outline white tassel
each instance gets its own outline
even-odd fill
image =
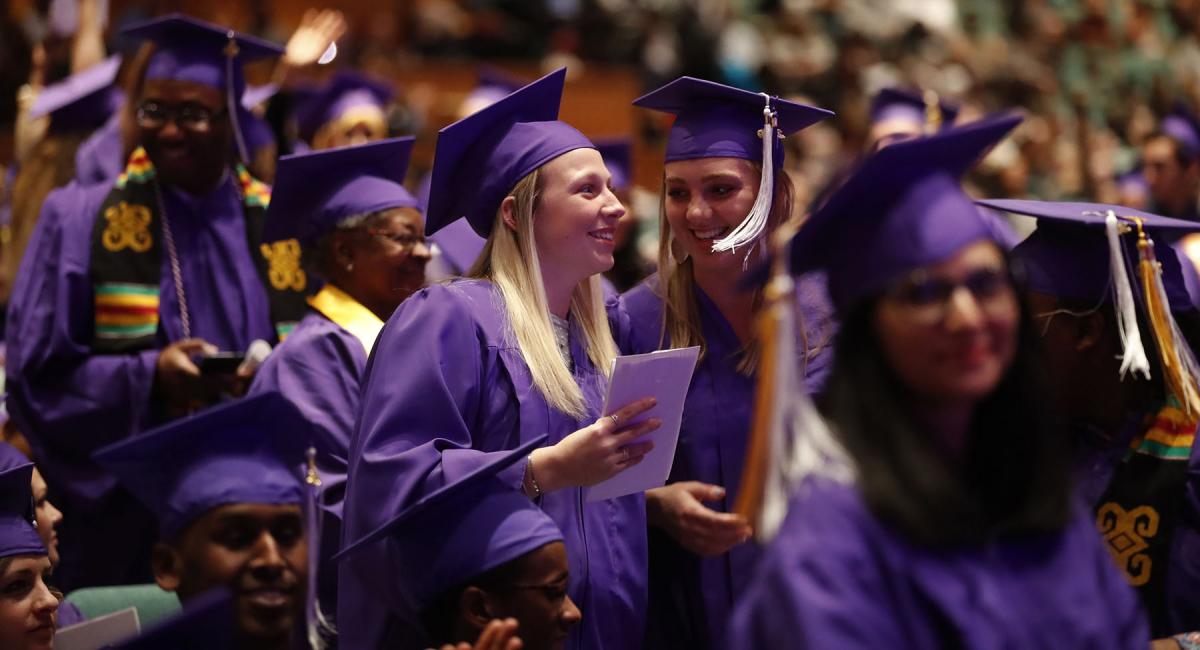
[[[1110,270],[1116,301],[1115,307],[1118,329],[1122,344],[1122,349],[1120,373],[1122,378],[1131,373],[1139,373],[1145,378],[1150,378],[1150,365],[1143,344],[1137,321],[1135,302],[1129,278],[1129,271],[1121,245],[1119,231],[1119,223],[1114,212],[1110,210],[1106,215],[1106,233],[1109,245],[1110,261]]]
[[[763,111],[764,124],[761,134],[763,145],[761,181],[755,201],[749,213],[737,227],[725,237],[713,243],[712,252],[735,252],[738,247],[751,245],[742,264],[748,265],[751,254],[765,232],[772,207],[774,188],[774,169],[773,152],[776,138],[777,120],[776,114],[771,107],[771,97],[764,92],[765,104]]]

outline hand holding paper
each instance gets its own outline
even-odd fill
[[[626,405],[611,416],[602,417],[592,424],[574,432],[553,446],[535,450],[532,455],[531,471],[535,472],[534,480],[542,492],[551,492],[565,487],[590,486],[599,483],[636,464],[654,447],[652,442],[640,439],[660,426],[661,422],[656,418],[637,417],[655,406],[654,398],[643,398]]]
[[[671,468],[678,439],[685,399],[699,353],[699,347],[666,350],[643,354],[618,357],[615,361],[604,409],[606,415],[612,414],[616,407],[646,396],[654,396],[656,405],[622,426],[631,426],[655,417],[662,425],[645,437],[655,445],[641,461],[607,480],[592,486],[588,491],[587,500],[592,501],[619,497],[661,486],[665,483]]]

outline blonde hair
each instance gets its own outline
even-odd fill
[[[663,302],[663,317],[659,347],[682,348],[697,346],[701,347],[701,359],[707,352],[707,343],[704,337],[695,292],[696,287],[691,257],[678,261],[674,251],[674,239],[666,215],[666,184],[664,171],[663,189],[660,195],[658,267],[659,281],[658,291]],[[790,218],[793,205],[794,188],[790,177],[784,169],[776,176],[775,193],[763,241],[767,241],[779,226]],[[738,370],[746,374],[752,374],[757,364],[757,340],[751,340],[741,351]],[[755,305],[761,300],[761,290],[756,290]]]
[[[582,417],[586,412],[583,394],[558,348],[540,268],[533,231],[533,222],[540,195],[539,171],[535,170],[519,181],[510,193],[515,200],[515,229],[505,225],[502,211],[498,210],[491,233],[480,256],[467,276],[488,279],[497,286],[503,300],[510,331],[530,371],[533,383],[551,407],[574,417]],[[579,283],[571,294],[570,315],[582,331],[587,355],[599,372],[606,377],[617,354],[606,313],[600,276],[596,274]]]

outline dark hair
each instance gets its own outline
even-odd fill
[[[1147,135],[1143,141],[1148,143],[1152,140],[1161,138],[1167,140],[1171,143],[1173,150],[1173,156],[1180,168],[1185,168],[1196,162],[1200,161],[1200,152],[1191,151],[1186,145],[1177,138],[1161,130],[1156,130]]]
[[[461,641],[453,638],[455,623],[458,617],[462,595],[467,588],[474,586],[487,591],[501,591],[520,581],[520,577],[526,570],[525,560],[531,553],[526,553],[473,578],[463,584],[448,590],[431,602],[421,614],[421,622],[426,632],[428,642],[436,647]]]
[[[1069,437],[1051,421],[1043,385],[1036,334],[1024,297],[1020,297],[1018,343],[1012,364],[996,388],[974,410],[962,466],[946,462],[938,441],[916,423],[907,407],[907,390],[887,362],[873,328],[873,316],[880,300],[877,296],[860,303],[843,321],[835,346],[833,367],[821,405],[859,469],[858,488],[871,512],[917,543],[937,546],[981,541],[996,536],[1060,530],[1070,515]]]

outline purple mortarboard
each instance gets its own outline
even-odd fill
[[[902,121],[913,124],[920,131],[925,131],[931,120],[930,105],[936,103],[939,113],[939,129],[946,128],[953,124],[958,114],[958,107],[937,100],[936,95],[931,94],[928,102],[922,94],[899,88],[884,88],[878,92],[871,102],[870,111],[870,123],[875,124],[892,121]]]
[[[409,504],[376,530],[346,546],[334,559],[349,565],[342,568],[355,570],[392,612],[406,621],[416,621],[431,602],[451,589],[463,586],[471,579],[550,543],[563,540],[562,533],[546,513],[526,496],[495,479],[497,473],[526,458],[531,451],[545,443],[546,437],[541,436],[495,458]],[[355,562],[357,552],[376,543],[390,544],[398,560],[393,573],[372,564]]]
[[[302,504],[304,496],[303,472],[306,448],[311,444],[310,425],[295,407],[277,393],[264,393],[218,406],[172,422],[144,434],[101,449],[92,456],[99,465],[114,476],[158,517],[162,538],[172,539],[194,520],[218,506],[240,503],[273,504]]]
[[[235,123],[234,130],[239,152],[244,160],[249,160],[249,151],[239,123],[246,120],[248,113],[240,106],[245,87],[242,65],[256,60],[278,56],[284,52],[283,48],[264,40],[241,34],[227,28],[176,13],[132,25],[121,32],[128,37],[152,41],[157,46],[147,65],[144,79],[161,79],[192,82],[216,88],[225,94],[228,109]]]
[[[402,185],[407,169],[414,138],[406,137],[379,141],[366,144],[284,156],[278,162],[271,204],[268,208],[263,238],[267,242],[295,238],[305,245],[310,245],[346,218],[400,207],[417,208],[418,202]]]
[[[837,309],[843,314],[863,297],[886,286],[911,270],[947,259],[968,244],[978,241],[994,241],[993,230],[960,184],[964,174],[1023,119],[1018,115],[1008,114],[949,128],[933,135],[899,142],[867,156],[859,167],[801,227],[791,243],[790,260],[794,272],[827,269],[830,294]]]
[[[485,246],[486,241],[476,233],[465,219],[458,219],[429,237],[442,253],[454,273],[464,275],[470,270],[482,252]]]
[[[635,100],[635,106],[673,114],[676,118],[668,134],[665,157],[666,162],[718,157],[745,159],[762,165],[760,184],[755,203],[740,225],[722,239],[713,243],[713,251],[735,251],[737,247],[754,244],[764,233],[768,222],[775,190],[774,177],[782,167],[784,158],[783,138],[833,115],[830,111],[732,87],[710,81],[683,76]]]
[[[1180,144],[1184,149],[1189,158],[1195,158],[1200,155],[1200,121],[1182,102],[1177,102],[1170,114],[1163,118],[1160,124],[1160,131]]]
[[[473,229],[482,237],[488,237],[502,200],[522,178],[562,154],[581,148],[595,148],[591,141],[572,126],[557,120],[567,69],[562,68],[526,86],[478,112],[440,130],[436,145],[426,220],[426,233],[431,235],[461,217],[466,217]]]
[[[1161,267],[1163,285],[1172,311],[1190,311],[1196,306],[1187,289],[1183,273],[1190,261],[1183,259],[1169,243],[1179,236],[1191,232],[1200,232],[1200,223],[1169,218],[1125,207],[1095,203],[1022,200],[981,200],[978,204],[997,210],[1035,217],[1038,221],[1037,229],[1013,250],[1013,256],[1021,261],[1025,284],[1028,289],[1060,298],[1096,304],[1111,300],[1113,288],[1111,256],[1106,233],[1107,213],[1112,212],[1117,219],[1127,225],[1140,218],[1145,231],[1154,241],[1154,254]],[[1122,239],[1125,259],[1136,261],[1138,257],[1136,228],[1126,230]]]
[[[209,650],[235,647],[233,629],[235,615],[231,594],[227,588],[216,588],[190,599],[180,613],[158,623],[141,634],[116,646],[114,650]]]
[[[632,141],[628,138],[608,138],[604,139],[596,139],[595,143],[611,176],[611,185],[614,190],[621,191],[628,189],[631,181],[632,159]]]
[[[310,142],[321,127],[342,117],[366,109],[375,117],[383,114],[385,109],[395,96],[395,92],[390,84],[349,70],[343,70],[336,73],[330,81],[324,85],[301,89],[295,93],[294,113],[300,138]]]
[[[1117,176],[1115,181],[1119,189],[1123,192],[1131,192],[1145,193],[1150,189],[1143,173],[1140,169],[1136,169]]]
[[[31,120],[50,114],[50,132],[60,132],[95,129],[103,124],[120,105],[123,100],[122,92],[114,85],[121,62],[120,55],[114,55],[97,64],[46,87],[37,96],[29,112]]]
[[[0,442],[0,472],[15,467],[31,463],[29,458],[22,452],[12,445],[6,442]]]
[[[37,528],[34,502],[32,496],[31,483],[33,464],[26,460],[23,464],[17,464],[0,471],[0,558],[22,555],[46,555],[47,551],[38,534]]]

